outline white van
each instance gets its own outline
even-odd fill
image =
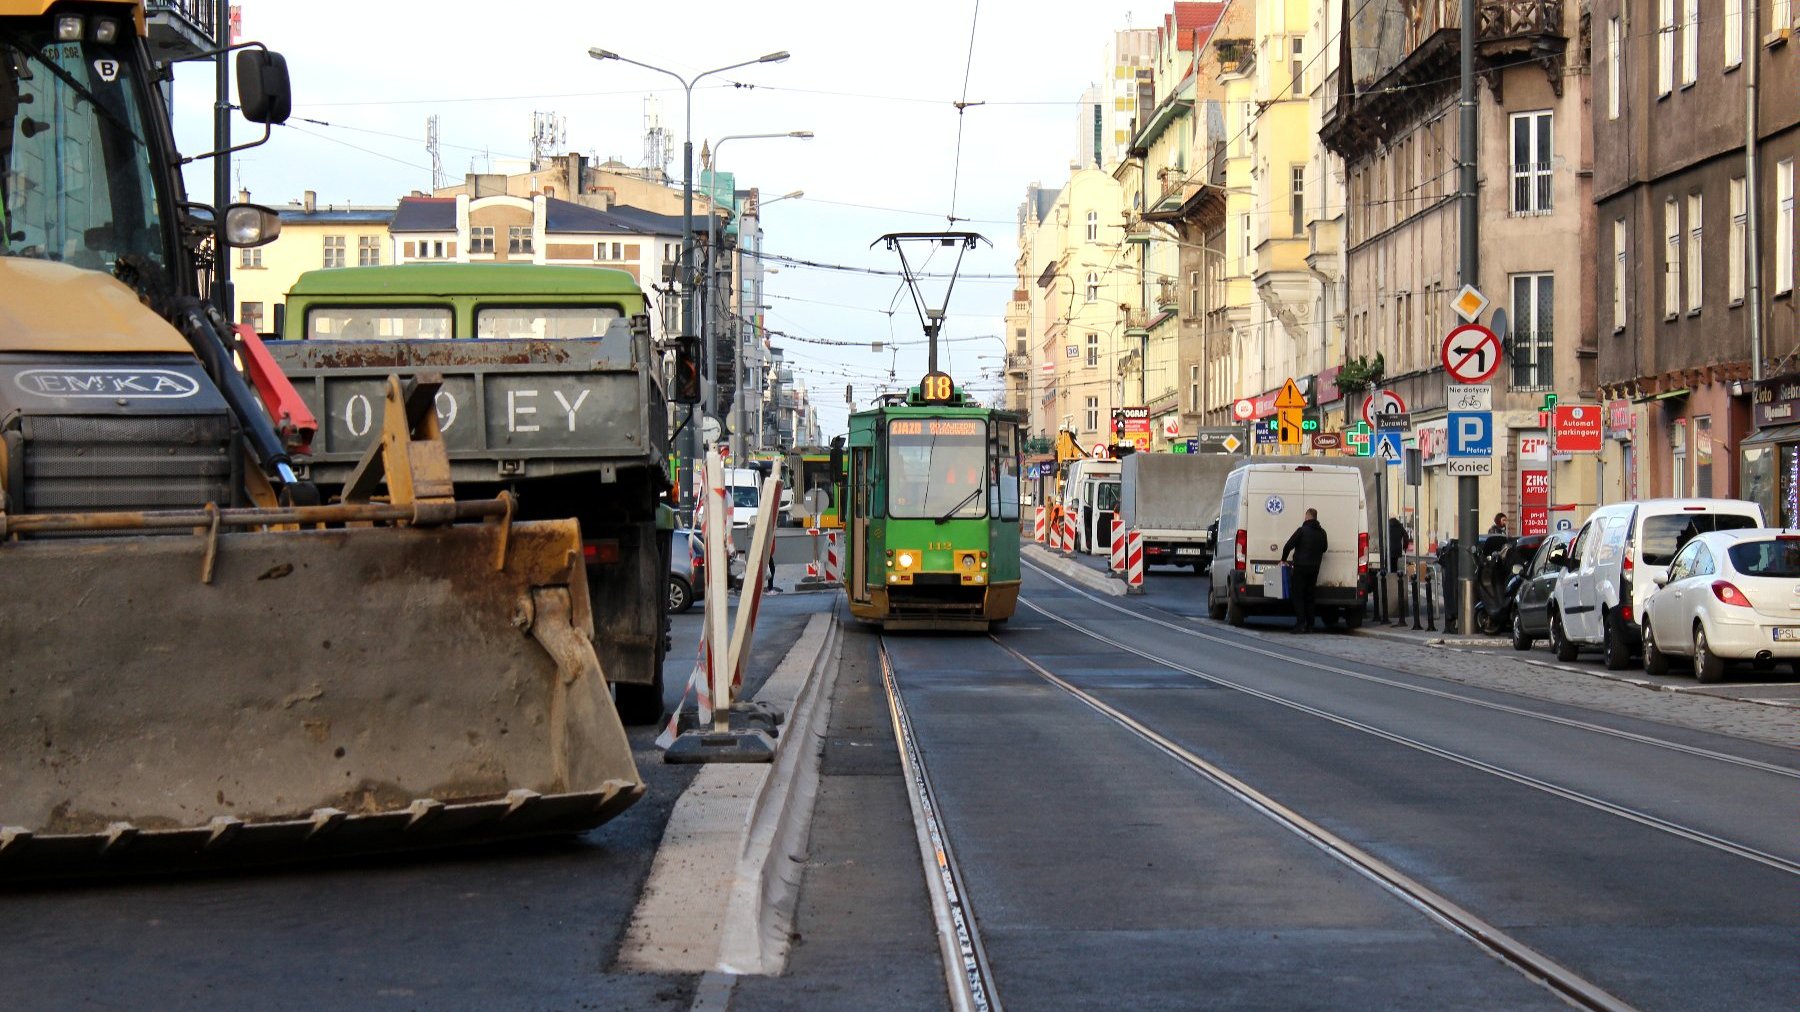
[[[1644,604],[1680,547],[1695,534],[1719,530],[1754,529],[1765,525],[1759,505],[1743,500],[1690,498],[1641,500],[1601,506],[1584,521],[1562,562],[1565,568],[1552,590],[1548,611],[1550,644],[1560,660],[1573,661],[1582,649],[1600,649],[1608,669],[1624,670],[1641,648]]]
[[[747,527],[753,524],[757,517],[760,505],[760,497],[764,475],[756,468],[726,468],[724,474],[727,495],[731,506],[731,523],[734,528]]]
[[[1111,519],[1118,506],[1120,462],[1116,460],[1083,459],[1070,464],[1064,495],[1065,507],[1076,522],[1076,550],[1090,554],[1105,554],[1110,551]]]
[[[1351,629],[1361,624],[1365,603],[1363,581],[1369,562],[1369,525],[1364,476],[1360,468],[1342,465],[1245,462],[1227,476],[1220,502],[1216,553],[1211,564],[1209,611],[1212,617],[1242,626],[1247,613],[1293,615],[1292,601],[1267,591],[1265,581],[1277,581],[1283,547],[1303,520],[1306,509],[1315,509],[1329,541],[1317,586],[1317,614],[1328,624],[1340,618]]]

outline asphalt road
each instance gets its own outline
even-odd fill
[[[1343,634],[1301,638],[1232,629],[1199,617],[1204,580],[1175,574],[1142,600],[1093,595],[1029,570],[1021,612],[996,638],[885,636],[1001,999],[1017,1008],[1193,1007],[1339,1008],[1556,1007],[1558,997],[1170,755],[1181,749],[1263,794],[1617,998],[1640,1008],[1800,1008],[1800,755],[1795,749],[1455,682],[1409,665],[1339,656],[1364,639]],[[1094,709],[1107,706],[1167,741],[1159,746]],[[1034,672],[1022,656],[1093,699],[1089,703]],[[1459,655],[1431,650],[1447,670]]]
[[[645,798],[609,823],[577,838],[322,866],[0,893],[0,917],[9,927],[0,951],[0,1009],[244,1007],[262,1009],[687,1009],[694,999],[696,976],[622,973],[612,968],[621,935],[646,879],[671,808],[698,768],[664,765],[652,742],[659,728],[630,728],[638,769],[649,786]],[[746,683],[751,692],[769,675],[815,610],[830,607],[829,595],[787,593],[765,599]],[[677,699],[693,663],[703,609],[698,607],[673,621],[674,649],[665,670],[667,696]]]

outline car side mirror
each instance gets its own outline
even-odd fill
[[[1669,581],[1669,577],[1666,572],[1655,575],[1652,581],[1656,587],[1661,588],[1666,586]]]
[[[1511,567],[1511,571],[1514,575],[1518,575],[1522,573],[1525,567],[1521,564],[1515,563]]]

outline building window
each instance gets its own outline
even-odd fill
[[[1291,80],[1291,93],[1294,98],[1300,98],[1304,96],[1304,36],[1293,36],[1291,40],[1290,74]]]
[[[1305,164],[1296,164],[1291,167],[1290,212],[1292,219],[1293,235],[1301,235],[1304,229],[1305,213]]]
[[[1614,17],[1609,20],[1607,27],[1607,57],[1608,119],[1618,119],[1621,111],[1621,98],[1622,74],[1621,23],[1620,18]]]
[[[258,333],[264,332],[264,305],[261,301],[251,302],[247,301],[240,304],[239,323],[250,327]]]
[[[1247,276],[1250,272],[1249,263],[1253,248],[1252,229],[1252,215],[1243,213],[1240,217],[1241,241],[1241,253],[1239,274]]]
[[[360,236],[358,245],[359,255],[358,266],[374,266],[380,264],[380,248],[381,240],[379,236]]]
[[[1190,364],[1189,391],[1189,413],[1200,413],[1200,395],[1199,366]]]
[[[1713,464],[1712,425],[1710,416],[1699,416],[1693,419],[1693,447],[1694,469],[1693,496],[1710,499],[1714,494],[1713,479]]]
[[[1095,211],[1089,211],[1086,215],[1086,241],[1089,243],[1098,243],[1098,213]]]
[[[1613,229],[1614,261],[1612,275],[1612,305],[1613,325],[1615,332],[1622,332],[1626,326],[1627,242],[1626,222],[1622,217],[1614,220]]]
[[[1097,302],[1099,299],[1100,289],[1099,278],[1097,273],[1090,272],[1086,278],[1086,301],[1090,303]]]
[[[346,241],[343,235],[328,235],[323,238],[323,252],[322,267],[327,268],[340,268],[346,265],[345,253],[346,249]]]
[[[1672,91],[1675,51],[1675,0],[1659,0],[1657,90],[1659,95],[1666,96]]]
[[[470,228],[470,238],[469,253],[474,254],[490,254],[494,252],[495,227],[491,226],[476,226]]]
[[[533,243],[532,228],[528,226],[508,226],[508,253],[524,253],[528,254],[534,252]]]
[[[1784,28],[1788,28],[1792,25],[1790,0],[1772,0],[1771,11],[1771,26],[1773,32]]]
[[[1687,199],[1687,207],[1689,234],[1688,247],[1686,251],[1687,290],[1688,310],[1696,313],[1702,306],[1702,239],[1703,207],[1701,194],[1692,194]]]
[[[1729,196],[1731,223],[1728,245],[1728,298],[1732,304],[1739,304],[1745,299],[1745,284],[1747,229],[1746,186],[1743,176],[1730,180]]]
[[[1792,291],[1794,284],[1795,222],[1794,160],[1788,159],[1779,163],[1776,168],[1777,210],[1775,226],[1775,279],[1774,291],[1778,294]]]
[[[1672,476],[1672,495],[1678,498],[1687,496],[1687,434],[1686,419],[1678,418],[1673,421],[1670,432],[1671,444]]]
[[[1238,136],[1239,142],[1239,156],[1248,156],[1251,152],[1251,145],[1250,132],[1255,116],[1252,103],[1244,101],[1241,105],[1241,125]]]
[[[1512,275],[1514,344],[1512,387],[1523,390],[1552,389],[1555,383],[1553,353],[1553,311],[1554,277],[1548,273]]]
[[[1097,367],[1099,363],[1099,334],[1090,332],[1086,336],[1085,362],[1087,367]]]
[[[1679,204],[1675,198],[1665,200],[1665,230],[1664,287],[1663,310],[1666,319],[1674,319],[1680,311],[1681,275],[1681,237]]]
[[[240,249],[239,266],[245,268],[262,268],[262,247]]]
[[[1683,21],[1681,43],[1682,52],[1681,61],[1681,81],[1684,86],[1693,84],[1697,79],[1698,62],[1699,0],[1684,0]]]
[[[1084,431],[1092,432],[1099,430],[1099,417],[1100,413],[1098,397],[1090,396],[1085,399],[1085,422]]]
[[[1742,13],[1742,0],[1724,0],[1724,67],[1729,68],[1741,65],[1743,54],[1744,31]]]
[[[1511,117],[1512,131],[1512,213],[1516,215],[1544,214],[1552,211],[1551,172],[1553,153],[1553,116],[1550,110],[1515,114]]]

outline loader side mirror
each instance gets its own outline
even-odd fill
[[[280,235],[281,221],[277,212],[260,205],[244,203],[235,203],[228,206],[225,213],[225,234],[227,244],[233,248],[248,248],[262,246],[275,240]]]
[[[684,335],[676,339],[675,350],[673,395],[671,399],[678,403],[688,405],[698,404],[701,399],[700,344],[698,336]]]
[[[258,48],[240,50],[236,59],[239,106],[245,118],[251,122],[267,125],[284,123],[292,112],[292,92],[285,59],[281,54]]]

